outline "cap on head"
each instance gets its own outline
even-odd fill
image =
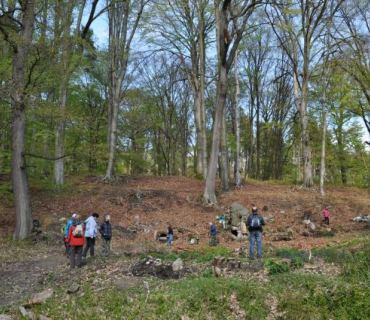
[[[72,213],[72,218],[76,218],[77,216],[77,214],[75,212],[73,215]]]
[[[253,212],[257,211],[257,207],[255,206],[253,206],[252,209],[252,211],[255,211]]]

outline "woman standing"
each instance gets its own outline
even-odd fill
[[[72,225],[69,231],[69,235],[67,239],[67,241],[70,247],[70,268],[73,269],[76,265],[78,268],[82,266],[81,265],[83,247],[85,242],[84,235],[84,231],[83,224],[80,220],[80,215],[77,214],[73,219]]]

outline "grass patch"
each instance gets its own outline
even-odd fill
[[[201,249],[197,251],[186,251],[178,252],[174,251],[164,252],[154,252],[146,254],[146,253],[141,254],[140,257],[141,259],[145,258],[150,254],[153,258],[160,259],[170,261],[176,260],[177,258],[181,258],[182,260],[187,262],[192,261],[199,263],[208,263],[212,261],[215,256],[219,256],[228,257],[232,256],[233,252],[229,249],[224,247],[214,247],[207,249]]]
[[[268,309],[265,304],[264,290],[255,290],[256,284],[246,280],[219,278],[201,278],[185,279],[179,282],[156,282],[152,285],[149,297],[146,302],[147,291],[142,288],[135,289],[128,291],[118,291],[112,288],[105,291],[95,292],[87,286],[82,297],[68,296],[60,289],[55,296],[43,305],[37,306],[33,309],[37,315],[44,314],[54,319],[64,319],[69,318],[86,319],[179,319],[185,315],[193,319],[232,319],[236,317],[231,306],[237,304],[246,314],[246,319],[264,319],[268,313]],[[237,300],[231,298],[232,294]]]

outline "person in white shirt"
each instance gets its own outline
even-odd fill
[[[85,239],[86,245],[83,252],[83,256],[85,259],[90,248],[90,256],[92,257],[94,256],[94,252],[95,242],[98,231],[98,222],[99,214],[97,213],[93,213],[85,222]]]

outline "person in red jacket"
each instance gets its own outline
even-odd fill
[[[85,230],[84,232],[83,224],[80,220],[80,215],[77,214],[74,218],[72,225],[69,231],[69,234],[67,240],[68,245],[69,243],[70,249],[70,268],[73,269],[76,265],[79,269],[81,266],[83,247],[85,243],[84,234]]]

